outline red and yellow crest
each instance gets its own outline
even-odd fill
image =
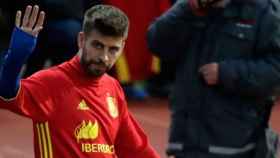
[[[107,101],[108,111],[110,115],[114,118],[117,118],[119,114],[119,113],[116,100],[115,98],[111,96],[107,96],[106,101]]]

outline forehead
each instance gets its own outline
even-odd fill
[[[86,37],[87,42],[90,42],[97,41],[101,43],[106,46],[121,46],[122,44],[125,40],[125,39],[126,38],[122,37],[106,36],[99,32],[95,30],[93,30],[93,31],[89,33]]]

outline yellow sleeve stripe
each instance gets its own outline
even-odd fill
[[[50,154],[49,158],[53,158],[52,143],[51,141],[49,127],[48,122],[45,123],[46,129],[47,139],[49,150],[49,156]]]
[[[50,132],[48,122],[44,122],[46,123],[38,123],[36,126],[38,134],[39,147],[40,151],[41,158],[53,158],[52,142],[51,141]]]
[[[43,145],[43,152],[44,150],[43,155],[44,153],[44,158],[48,158],[48,154],[47,149],[48,151],[46,140],[46,135],[44,129],[44,124],[40,124],[40,128],[41,132],[42,136],[41,134]]]
[[[39,124],[36,124],[37,132],[38,139],[39,143],[39,148],[40,152],[39,150],[40,154],[40,158],[43,158],[43,154],[42,145],[42,139],[41,135],[40,128]]]

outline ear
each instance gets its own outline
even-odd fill
[[[126,42],[126,40],[123,40],[121,44],[120,50],[119,51],[121,55],[124,51],[125,46]]]
[[[124,49],[126,43],[126,39],[125,38],[122,42],[122,49]]]
[[[85,44],[85,36],[84,32],[79,32],[78,37],[78,41],[77,39],[79,49],[83,48]]]

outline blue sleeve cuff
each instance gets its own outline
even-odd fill
[[[28,58],[31,54],[36,45],[37,38],[27,33],[16,27],[13,32],[10,44],[10,47],[0,66],[1,66],[0,79],[0,96],[4,97],[5,98],[10,98],[15,97],[19,88],[20,76],[20,72],[22,67]]]
[[[27,58],[32,52],[36,45],[37,38],[23,31],[17,27],[15,27],[14,31],[13,31],[11,40],[10,44],[10,48],[9,48],[12,53],[13,51],[12,55],[14,55],[17,57],[13,59],[18,59],[22,60]]]

